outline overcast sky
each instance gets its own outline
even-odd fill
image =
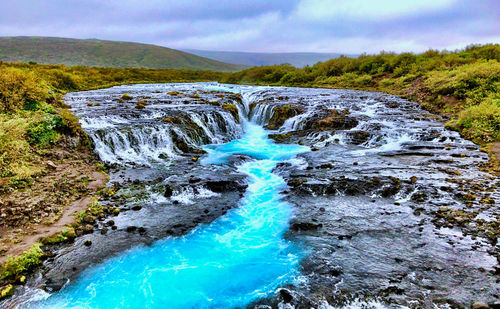
[[[456,49],[472,43],[500,42],[500,0],[286,0],[222,0],[216,1],[182,0],[0,0],[0,36],[16,36],[20,35],[83,38],[92,38],[149,43],[175,48],[239,51],[270,52],[333,52],[354,53],[386,51],[423,51],[429,49]]]

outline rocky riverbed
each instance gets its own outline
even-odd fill
[[[96,153],[111,169],[108,195],[100,204],[116,210],[107,215],[85,218],[75,241],[62,247],[55,247],[54,254],[46,260],[40,272],[3,305],[9,307],[28,307],[76,280],[83,271],[131,248],[191,233],[194,228],[209,224],[238,206],[248,187],[248,178],[237,169],[242,164],[256,158],[258,154],[234,154],[222,165],[200,164],[207,157],[205,145],[226,143],[243,136],[245,119],[269,130],[269,135],[276,143],[305,145],[312,150],[278,164],[272,173],[282,176],[288,186],[281,192],[284,200],[294,207],[289,229],[283,236],[308,252],[300,261],[300,275],[288,283],[254,299],[248,307],[315,308],[373,306],[423,308],[465,308],[477,301],[497,305],[500,296],[499,275],[499,180],[479,170],[478,165],[489,159],[475,144],[464,140],[455,132],[444,129],[440,121],[411,102],[386,94],[359,91],[222,85],[213,83],[120,86],[107,89],[68,94],[65,101],[81,119],[82,125],[91,138]]]

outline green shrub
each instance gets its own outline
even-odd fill
[[[500,96],[490,97],[478,105],[472,106],[460,112],[456,125],[467,137],[482,143],[486,143],[500,140]]]
[[[78,90],[79,88],[78,84],[79,84],[77,78],[73,75],[69,73],[60,71],[58,70],[54,70],[51,74],[51,78],[49,79],[51,83],[51,85],[58,89],[62,90],[71,91]]]
[[[16,257],[9,257],[5,263],[1,266],[0,279],[10,278],[14,278],[25,272],[30,271],[41,263],[40,259],[43,254],[43,252],[40,247],[41,245],[37,243],[32,246],[29,250],[25,252],[21,255]]]
[[[13,68],[6,68],[0,67],[0,113],[10,113],[18,111],[24,108],[25,106],[29,107],[36,106],[40,102],[45,101],[49,96],[48,89],[43,80],[42,80],[32,72],[28,72]]]
[[[47,147],[58,139],[58,133],[56,130],[62,126],[62,120],[60,116],[51,114],[46,114],[43,118],[38,121],[34,122],[30,124],[26,127],[26,133],[28,137],[28,143],[33,144],[39,145],[43,147]]]
[[[452,95],[459,99],[466,99],[467,105],[470,106],[478,104],[491,93],[497,93],[500,89],[500,63],[496,61],[481,61],[464,65],[451,70],[437,71],[429,72],[427,75],[426,86],[434,93],[444,95]]]
[[[15,178],[23,179],[32,175],[38,171],[37,165],[32,158],[32,154],[28,142],[25,138],[26,132],[26,127],[28,123],[24,117],[20,115],[4,115],[0,114],[0,177],[17,177]]]

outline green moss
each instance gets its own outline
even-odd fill
[[[269,138],[274,140],[278,142],[283,142],[289,137],[292,135],[292,132],[287,132],[289,133],[281,134],[269,134],[268,136]]]
[[[13,278],[23,273],[31,271],[34,267],[38,266],[41,262],[40,258],[42,257],[43,253],[39,243],[35,244],[28,250],[21,255],[16,257],[9,257],[5,263],[1,267],[0,278],[3,279],[9,278]]]
[[[45,237],[40,240],[41,244],[48,245],[62,243],[70,241],[77,237],[73,228],[68,228],[52,236]]]
[[[39,145],[43,147],[47,147],[58,139],[58,133],[56,130],[61,127],[62,123],[62,118],[58,115],[46,114],[43,118],[36,122],[29,124],[26,129],[26,133],[28,137],[28,142],[31,144],[35,144]]]
[[[162,119],[162,122],[164,122],[172,124],[181,124],[182,122],[181,118],[180,118],[176,116],[169,116],[171,117],[166,117]]]
[[[97,216],[104,212],[104,207],[99,203],[98,199],[94,197],[87,207],[86,211],[81,211],[75,214],[76,219],[78,224],[80,224],[85,221],[85,217],[90,216]]]
[[[237,108],[236,105],[232,104],[223,104],[222,107],[223,109],[228,111],[232,114],[236,121],[237,122],[239,122],[239,113]]]
[[[122,95],[121,98],[123,100],[132,100],[133,98],[133,97],[126,93]]]
[[[277,106],[273,109],[273,113],[270,120],[269,121],[268,125],[266,127],[271,130],[275,130],[282,126],[286,120],[297,115],[302,113],[302,108],[291,105],[279,105],[281,106]]]
[[[4,299],[13,295],[14,295],[15,291],[13,285],[9,284],[5,286],[3,286],[0,290],[0,300]]]
[[[137,101],[135,108],[140,109],[144,109],[147,104],[147,102],[143,100],[142,100],[138,102]]]

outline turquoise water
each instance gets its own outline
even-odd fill
[[[223,164],[231,154],[247,154],[255,159],[241,165],[238,170],[248,176],[249,187],[238,208],[229,212],[209,225],[199,227],[186,236],[159,241],[148,247],[144,246],[135,248],[85,271],[77,281],[46,299],[39,307],[46,308],[232,308],[245,305],[254,300],[268,295],[281,285],[291,281],[298,275],[299,260],[303,254],[301,248],[283,239],[283,233],[287,230],[292,211],[291,205],[280,200],[280,192],[286,185],[281,177],[271,172],[279,161],[291,159],[299,153],[308,151],[307,147],[296,145],[277,145],[267,138],[267,132],[260,126],[245,122],[245,134],[239,139],[223,145],[211,145],[206,147],[208,155],[201,160],[202,164]]]

